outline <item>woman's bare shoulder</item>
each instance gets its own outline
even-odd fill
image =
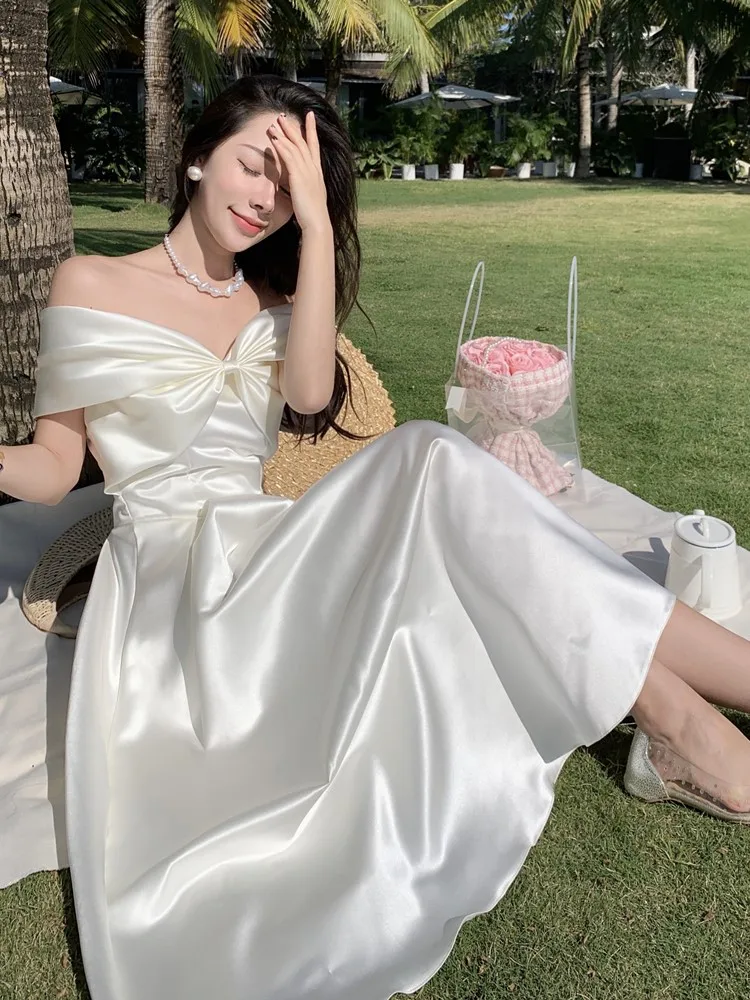
[[[92,308],[98,308],[111,302],[111,294],[114,286],[125,280],[136,258],[141,258],[151,251],[142,251],[137,253],[115,257],[96,255],[74,255],[61,262],[54,273],[47,301],[48,306],[68,305]]]

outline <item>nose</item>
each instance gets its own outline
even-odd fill
[[[273,181],[265,175],[257,179],[257,184],[251,194],[250,198],[250,202],[252,206],[259,214],[270,215],[274,209],[276,194],[276,187]]]

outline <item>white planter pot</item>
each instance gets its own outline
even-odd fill
[[[644,177],[644,163],[635,163],[634,177],[639,179]]]
[[[416,180],[416,166],[413,164],[402,164],[402,180]]]
[[[526,179],[530,178],[531,174],[531,162],[523,162],[518,164],[517,169],[517,177],[520,179]]]
[[[439,164],[425,164],[425,180],[439,180]]]
[[[451,163],[449,166],[449,178],[452,180],[460,180],[464,179],[464,174],[465,166],[463,162],[458,163]]]
[[[553,178],[557,177],[557,164],[554,162],[544,162],[543,167],[542,173],[543,177],[548,178]]]
[[[564,175],[569,178],[573,178],[575,176],[576,162],[570,162],[565,165],[564,171]]]
[[[703,176],[703,166],[702,162],[697,164],[691,164],[690,166],[689,179],[692,181],[698,181],[702,180]]]

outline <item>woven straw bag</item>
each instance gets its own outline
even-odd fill
[[[84,518],[67,529],[42,556],[26,581],[22,597],[22,609],[27,619],[37,628],[65,637],[75,638],[76,629],[60,619],[60,613],[87,596],[92,573],[103,545],[112,528],[111,508],[107,507]],[[279,436],[279,449],[264,466],[263,487],[264,493],[296,499],[330,470],[366,445],[368,440],[352,440],[330,431],[314,445],[306,441],[298,446],[292,434],[282,432]],[[361,351],[341,334],[336,345],[350,366],[352,377],[352,391],[337,421],[350,432],[378,437],[395,427],[395,414],[393,404],[377,373]]]

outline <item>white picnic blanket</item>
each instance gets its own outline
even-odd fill
[[[25,620],[20,605],[23,583],[45,549],[72,523],[109,502],[100,485],[73,492],[56,508],[22,502],[0,508],[0,889],[34,872],[67,866],[64,814],[64,736],[74,641],[39,632]],[[658,582],[664,583],[673,523],[678,514],[663,511],[585,470],[580,489],[553,499],[562,509]],[[745,609],[724,625],[750,639],[750,551],[739,550]]]

